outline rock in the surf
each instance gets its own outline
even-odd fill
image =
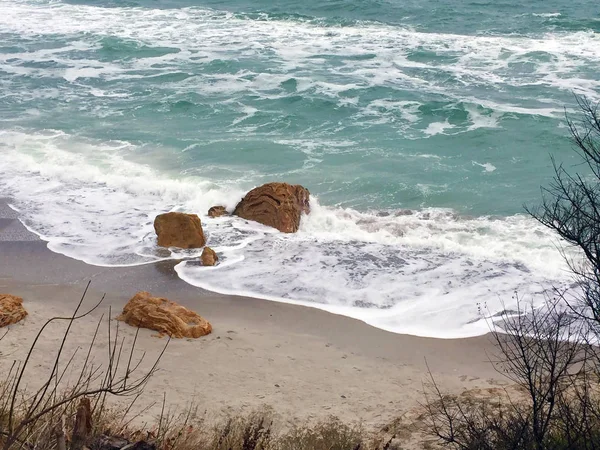
[[[164,247],[193,248],[202,248],[205,244],[205,238],[200,219],[197,215],[174,212],[161,214],[156,217],[154,222],[154,226],[158,239],[158,245]]]
[[[218,257],[214,250],[207,246],[203,249],[201,256],[201,260],[203,265],[206,266],[214,266],[218,261]]]
[[[310,210],[309,198],[311,193],[301,185],[291,185],[286,183],[274,182],[256,188],[250,191],[246,195],[236,207],[233,214],[248,220],[252,220],[277,229],[282,232],[292,233],[298,230],[302,213],[308,214]]]
[[[149,292],[138,292],[125,306],[122,313],[117,319],[123,321],[132,326],[151,329],[167,335],[173,338],[198,338],[210,334],[212,330],[211,324],[205,319],[196,313],[176,303],[164,298],[151,296]]]
[[[28,314],[23,305],[23,298],[7,294],[0,294],[0,327],[4,327],[18,322],[25,318]]]
[[[225,207],[223,206],[212,206],[208,211],[208,216],[212,218],[215,218],[227,215],[227,211]]]

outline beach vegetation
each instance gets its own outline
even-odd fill
[[[76,364],[77,350],[67,355],[65,351],[73,323],[92,314],[102,304],[103,298],[88,310],[82,310],[89,283],[70,317],[53,317],[47,320],[35,336],[23,360],[12,364],[0,387],[0,446],[1,450],[18,449],[50,449],[67,450],[67,428],[72,429],[70,436],[72,450],[82,450],[86,441],[94,432],[93,427],[104,426],[111,416],[107,407],[107,397],[137,398],[141,395],[144,387],[157,368],[161,357],[168,345],[168,341],[156,358],[144,371],[140,369],[146,354],[136,352],[137,332],[131,344],[119,333],[118,321],[116,327],[101,316],[80,364]],[[31,392],[24,387],[25,372],[37,371],[33,357],[38,343],[45,337],[44,332],[57,321],[66,323],[50,373],[34,373],[40,384]],[[96,345],[101,326],[106,321],[108,336],[106,360],[104,364],[97,364],[92,355]]]
[[[489,321],[497,354],[489,358],[496,369],[517,387],[516,393],[475,400],[442,392],[432,375],[429,385],[426,403],[428,430],[445,447],[464,450],[535,450],[600,449],[600,356],[598,344],[600,340],[600,105],[584,98],[576,98],[581,112],[576,119],[567,114],[567,123],[580,164],[576,173],[553,159],[554,177],[549,186],[542,188],[542,202],[539,207],[526,209],[535,219],[558,234],[565,243],[563,254],[574,276],[574,284],[567,289],[554,288],[548,293],[543,307],[535,307],[525,299],[516,297],[517,311]],[[580,252],[568,252],[568,246],[575,246]]]
[[[0,385],[0,450],[7,450],[302,450],[356,450],[382,447],[376,439],[359,426],[350,426],[333,417],[317,423],[299,423],[282,427],[276,432],[273,426],[273,414],[267,407],[248,413],[209,420],[194,403],[174,412],[165,409],[167,392],[150,406],[162,406],[160,415],[151,424],[138,420],[141,412],[136,412],[136,402],[145,395],[144,389],[152,376],[158,369],[159,363],[169,344],[168,339],[154,357],[149,359],[136,346],[139,329],[129,340],[119,330],[120,321],[112,321],[110,307],[107,316],[101,315],[86,347],[80,347],[69,353],[67,344],[74,323],[92,315],[101,306],[103,298],[87,310],[83,308],[87,293],[87,287],[72,314],[67,317],[51,317],[38,331],[22,361],[13,363]],[[38,345],[56,322],[65,324],[52,366],[46,373],[40,372],[34,359]],[[25,384],[26,374],[33,371],[39,383],[32,392]],[[108,336],[106,348],[100,343],[99,335],[104,324]],[[100,364],[97,359],[99,347],[105,354]]]

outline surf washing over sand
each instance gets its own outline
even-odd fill
[[[568,272],[555,246],[558,242],[548,231],[526,216],[464,218],[447,208],[360,212],[352,209],[321,206],[317,197],[312,197],[312,213],[304,217],[297,235],[285,235],[264,226],[229,217],[215,219],[203,218],[209,245],[221,256],[221,264],[213,268],[202,267],[193,257],[199,257],[200,251],[171,252],[157,246],[152,224],[155,215],[168,210],[192,211],[204,215],[209,207],[224,200],[231,211],[244,192],[234,187],[220,188],[208,181],[195,178],[162,178],[146,166],[126,162],[116,154],[125,143],[117,143],[100,151],[89,142],[73,141],[61,132],[33,136],[14,132],[1,132],[2,142],[13,142],[14,147],[4,146],[5,162],[2,166],[2,184],[27,227],[48,242],[51,250],[97,266],[128,266],[168,259],[186,259],[175,267],[179,276],[188,283],[213,291],[309,305],[357,318],[384,329],[425,336],[454,337],[477,335],[489,331],[484,317],[512,307],[511,297],[515,291],[543,301],[541,294],[554,281],[568,282]],[[35,149],[28,155],[14,149]],[[74,154],[61,148],[78,148]],[[88,159],[82,149],[90,149]]]
[[[131,266],[174,258],[178,276],[188,283],[213,291],[309,305],[357,318],[388,331],[443,338],[474,336],[489,331],[485,317],[513,308],[515,291],[541,305],[545,290],[572,282],[555,236],[523,213],[522,204],[539,202],[539,186],[547,183],[552,173],[548,153],[569,164],[571,156],[562,110],[573,105],[572,91],[599,100],[600,30],[600,22],[564,11],[567,2],[552,1],[547,12],[515,3],[510,19],[492,9],[460,11],[460,4],[424,10],[422,6],[351,2],[329,9],[317,2],[256,3],[232,2],[226,7],[215,1],[130,2],[125,6],[108,1],[0,0],[0,155],[0,193],[9,198],[26,226],[45,240],[51,250],[99,266]],[[311,190],[312,213],[304,217],[298,234],[289,235],[233,217],[209,219],[205,215],[210,206],[224,204],[231,211],[247,190],[266,181],[299,182]],[[195,251],[173,252],[157,247],[152,225],[155,215],[172,209],[201,215],[209,244],[219,255],[222,263],[213,269],[200,266]],[[452,28],[443,18],[465,14]],[[577,11],[593,10],[594,2],[584,2]]]

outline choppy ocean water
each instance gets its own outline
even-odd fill
[[[186,1],[172,0],[107,1],[0,0],[0,194],[12,197],[26,225],[49,242],[50,249],[96,265],[130,265],[186,256],[176,269],[183,281],[212,290],[308,304],[361,319],[387,330],[436,337],[472,336],[488,331],[484,315],[510,309],[515,291],[540,303],[546,288],[571,282],[555,237],[523,214],[523,203],[534,205],[552,174],[549,154],[576,169],[563,112],[574,111],[574,93],[600,101],[600,5],[591,0],[530,2],[390,1]],[[304,218],[299,234],[290,236],[234,218],[202,219],[210,242],[223,261],[216,269],[196,265],[193,251],[174,254],[156,247],[152,229],[154,215],[173,209],[205,215],[210,206],[223,203],[231,209],[249,188],[273,180],[304,184],[312,191],[313,214]]]

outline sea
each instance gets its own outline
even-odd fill
[[[542,306],[549,289],[574,282],[563,258],[565,243],[526,214],[524,206],[535,207],[553,176],[551,157],[573,171],[583,170],[569,138],[565,115],[578,118],[576,95],[600,101],[600,3],[595,0],[218,0],[0,0],[0,195],[9,198],[25,226],[45,240],[52,251],[98,266],[133,266],[175,259],[177,275],[185,282],[210,291],[311,306],[359,319],[387,331],[440,338],[460,338],[487,333],[490,318],[514,309],[517,297]],[[311,191],[312,213],[303,217],[298,234],[288,234],[234,217],[207,218],[208,207],[224,204],[231,211],[247,190],[272,180],[304,185]],[[157,247],[153,227],[154,216],[169,210],[199,214],[210,245],[219,255],[220,265],[205,268],[198,263],[199,250],[173,251]]]

